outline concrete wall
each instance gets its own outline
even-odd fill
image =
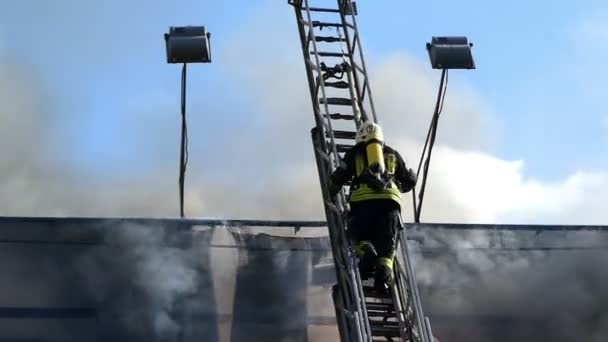
[[[12,219],[0,217],[0,341],[335,341],[337,337],[329,288],[332,282],[331,272],[327,238],[302,238],[298,236],[271,237],[256,230],[231,230],[179,224],[175,221],[153,220]],[[608,334],[608,292],[604,290],[608,280],[608,240],[603,230],[537,233],[538,227],[527,227],[523,232],[489,230],[485,227],[429,230],[422,225],[413,228],[419,242],[412,242],[416,271],[425,310],[430,317],[435,334],[443,341],[605,341]]]
[[[0,341],[270,341],[308,341],[309,331],[320,342],[319,331],[331,328],[332,305],[323,288],[331,283],[312,285],[313,265],[327,259],[329,246],[327,238],[272,237],[252,230],[231,230],[179,224],[162,220],[16,219],[0,218]],[[323,328],[314,330],[320,322]]]
[[[2,272],[0,279],[0,340],[22,341],[125,341],[186,340],[196,337],[211,341],[217,340],[217,325],[215,313],[215,297],[208,250],[191,248],[193,239],[203,242],[211,238],[211,231],[201,231],[194,237],[184,229],[159,225],[142,225],[136,222],[99,220],[8,220],[0,220],[0,268]],[[187,324],[189,316],[207,315],[195,325]]]

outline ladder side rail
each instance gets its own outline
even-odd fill
[[[304,26],[300,2],[299,7],[293,3],[297,21],[300,38],[305,64],[312,104],[315,115],[316,129],[321,131],[321,137],[325,131],[324,119],[321,115],[317,93],[318,86],[312,68],[313,63],[310,56],[308,35]],[[342,288],[339,295],[344,296],[348,294],[349,290],[345,283],[344,275],[344,271],[340,265],[344,265],[345,258],[341,249],[336,247],[334,241],[339,240],[340,225],[331,223],[337,219],[336,214],[327,209],[325,205],[328,222],[328,229],[332,243],[332,254],[333,252],[337,279]],[[326,153],[328,149],[325,139],[314,139],[313,135],[313,145],[315,149],[315,153],[324,200],[328,200],[326,195],[327,191],[325,188],[327,177],[325,168],[331,168],[331,160],[326,165],[323,160],[319,155],[319,149]],[[353,341],[350,335],[358,330],[356,326],[350,327],[353,319],[344,315],[344,309],[341,308],[336,310],[336,314],[339,315],[338,321],[349,325],[348,327],[340,326],[341,336],[348,330],[349,335],[344,337],[346,341]],[[350,307],[352,306],[342,300],[340,305]],[[308,25],[309,30],[313,29],[311,24]],[[361,337],[357,340],[361,341]]]
[[[397,273],[396,284],[398,295],[400,299],[400,303],[403,311],[402,315],[404,327],[401,334],[405,335],[403,339],[406,341],[418,342],[420,340],[416,334],[415,319],[416,315],[412,306],[412,299],[411,291],[409,288],[407,278],[406,278],[401,264],[397,259],[395,262],[395,272]]]
[[[363,323],[363,328],[366,333],[366,340],[372,340],[372,332],[366,305],[365,294],[364,294],[362,281],[359,272],[356,258],[351,252],[349,259],[351,272],[350,273],[353,280],[356,285],[355,287],[357,291],[357,310],[361,316],[361,319]]]
[[[364,99],[365,97],[362,92],[362,89],[357,71],[357,64],[353,48],[352,48],[356,42],[356,38],[358,35],[356,27],[354,25],[350,25],[346,19],[346,16],[344,8],[344,0],[337,0],[338,6],[340,9],[340,14],[342,25],[344,30],[346,49],[350,66],[352,70],[353,85],[357,94],[355,100],[356,100],[363,119],[369,119],[368,112],[365,107]],[[351,34],[348,29],[354,30],[353,39],[351,41]],[[373,113],[372,118],[375,123],[377,121]],[[353,110],[355,110],[355,105],[353,102]],[[363,78],[367,77],[363,72]],[[349,10],[353,10],[352,6]],[[352,3],[348,4],[352,5]]]
[[[349,82],[349,92],[353,101],[353,111],[355,123],[355,129],[357,130],[361,123],[362,119],[361,110],[361,106],[359,98],[357,97],[356,90],[353,83],[354,80],[352,66],[349,66],[349,69],[347,73],[347,77]]]
[[[415,325],[421,338],[421,342],[433,342],[432,336],[428,336],[428,331],[425,327],[424,318],[425,317],[423,311],[413,268],[411,261],[411,255],[407,243],[406,229],[403,229],[399,235],[399,244],[403,259],[404,265],[401,265],[401,270],[406,275],[410,291],[411,291],[411,298],[414,311]]]
[[[349,323],[346,319],[344,311],[345,311],[342,293],[340,290],[338,283],[332,287],[332,298],[334,305],[336,320],[338,327],[340,339],[341,342],[349,342],[353,340],[350,336],[351,332],[348,328]]]
[[[317,92],[315,91],[316,85],[315,77],[311,66],[313,63],[311,59],[307,41],[307,37],[306,30],[303,24],[304,20],[301,11],[301,1],[298,7],[295,3],[291,3],[294,7],[300,39],[303,55],[305,62],[305,66],[309,87],[310,94],[315,118],[316,127],[323,127],[324,119],[317,104],[319,100],[317,96]]]
[[[318,69],[317,78],[318,89],[320,89],[324,105],[325,112],[327,120],[330,141],[329,143],[333,157],[333,166],[337,167],[340,162],[340,158],[337,149],[330,117],[329,106],[323,77],[320,71],[321,61],[315,36],[312,17],[310,11],[309,0],[304,0],[309,27],[307,38],[307,44],[312,44],[313,48],[313,52]],[[353,296],[344,295],[348,298],[352,300],[347,303],[347,307],[351,308],[356,316],[354,321],[358,324],[357,331],[364,329],[363,341],[367,341],[371,335],[371,331],[368,320],[364,320],[363,317],[367,317],[364,305],[363,296],[363,290],[361,284],[354,279],[350,278],[342,287],[349,292],[356,292],[357,294]],[[337,241],[332,243],[340,244],[347,250],[348,241],[344,233],[344,228],[343,219],[340,217],[340,224],[336,227],[339,231],[337,233],[338,237]],[[340,252],[345,254],[342,265],[346,265],[348,274],[357,273],[355,268],[352,267],[352,262],[345,262],[350,259],[348,250]],[[346,202],[343,189],[339,194],[338,205],[340,212],[344,212],[346,206]],[[360,313],[364,313],[362,318]],[[322,181],[326,183],[327,179]],[[313,105],[317,106],[318,102]]]
[[[341,298],[341,304],[347,311],[349,306],[344,297],[346,292],[344,286],[344,274],[342,265],[344,261],[344,256],[341,249],[334,243],[339,237],[339,231],[335,228],[339,228],[339,215],[331,209],[325,202],[328,197],[327,181],[325,182],[328,176],[327,171],[331,164],[320,158],[318,150],[325,139],[319,134],[322,134],[319,127],[315,127],[311,132],[317,165],[319,175],[321,190],[324,201],[324,207],[328,224],[328,232],[329,232],[336,275],[336,279],[340,290],[338,294]],[[344,309],[336,307],[336,313],[342,317],[337,321],[349,325],[353,322],[348,317],[344,317]],[[354,329],[347,329],[349,333],[348,339],[352,339],[351,334]],[[345,330],[341,328],[341,333]]]
[[[407,330],[408,323],[406,314],[409,303],[402,290],[402,285],[399,272],[398,266],[395,270],[397,274],[395,278],[395,285],[391,288],[391,293],[394,305],[394,309],[396,313],[399,326],[400,333],[403,341],[412,341],[411,336],[408,336],[408,328]]]
[[[434,335],[433,335],[431,326],[429,317],[427,316],[425,316],[425,326],[427,335],[431,337],[429,338],[431,342],[434,342]]]
[[[315,146],[315,153],[322,191],[325,205],[325,209],[332,248],[332,253],[334,253],[334,264],[336,271],[336,275],[339,287],[341,299],[341,303],[346,311],[353,315],[352,317],[342,317],[341,322],[349,322],[349,341],[367,341],[367,334],[364,340],[362,327],[364,330],[366,322],[361,322],[361,318],[356,315],[357,311],[361,311],[358,301],[352,301],[353,290],[351,277],[353,273],[351,262],[343,247],[340,243],[344,238],[343,219],[339,214],[331,210],[327,203],[329,196],[329,192],[327,187],[330,168],[318,155],[317,150],[318,146],[326,140],[317,127],[311,131],[314,146]],[[357,340],[351,339],[356,336]],[[341,312],[339,314],[343,315],[345,313]],[[335,309],[338,312],[339,307]]]
[[[372,96],[372,93],[364,57],[363,52],[362,45],[355,16],[354,6],[353,5],[352,0],[338,0],[338,7],[343,3],[349,8],[349,15],[351,22],[349,23],[346,19],[346,15],[342,7],[340,13],[345,31],[348,49],[351,51],[355,44],[358,51],[358,56],[361,61],[361,66],[363,76],[366,81],[368,96],[365,96],[362,92],[358,98],[366,98],[370,105],[373,121],[378,123],[378,121]],[[348,31],[345,27],[350,27],[354,31],[353,42],[351,42]],[[357,77],[355,77],[355,83],[357,88],[361,93],[363,89],[359,87],[359,81]],[[352,54],[350,54],[351,58],[351,62],[356,62]],[[363,103],[361,105],[363,108]]]
[[[408,341],[416,341],[418,340],[415,335],[415,314],[413,304],[411,287],[409,284],[409,280],[406,273],[404,272],[399,258],[395,258],[395,262],[396,266],[394,270],[395,274],[395,289],[396,295],[400,298],[399,302],[403,311],[401,316],[406,327],[402,332],[406,335]],[[400,235],[397,233],[397,250],[400,250]]]
[[[342,28],[345,33],[345,40],[347,43],[347,48],[349,52],[348,70],[346,70],[346,73],[349,86],[348,88],[350,96],[352,100],[352,104],[353,114],[355,122],[355,131],[359,128],[362,120],[361,115],[362,117],[363,99],[364,95],[358,89],[356,85],[356,70],[353,63],[354,59],[351,52],[348,48],[348,39],[347,32],[348,28],[343,24]],[[338,32],[340,39],[342,36],[338,28]],[[342,23],[345,22],[341,19]]]
[[[330,114],[328,101],[327,100],[325,85],[320,69],[321,63],[314,32],[313,22],[309,4],[309,0],[303,0],[306,10],[307,22],[309,22],[307,40],[307,44],[312,44],[316,65],[318,68],[316,80],[320,85],[321,94],[324,105],[325,113],[327,116],[326,122],[330,133],[330,148],[333,155],[333,166],[337,167],[340,161],[335,141],[333,134],[333,130],[331,120],[328,115]],[[318,101],[313,105],[318,107]]]
[[[417,342],[421,342],[425,341],[423,335],[424,331],[424,323],[416,309],[416,306],[414,300],[414,293],[405,274],[407,273],[405,265],[399,261],[395,260],[395,266],[398,270],[399,276],[399,282],[406,285],[404,289],[409,299],[406,304],[407,310],[405,320],[408,326],[405,332],[408,341]]]

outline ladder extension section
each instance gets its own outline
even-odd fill
[[[388,294],[379,294],[370,286],[361,281],[357,266],[357,261],[345,233],[345,217],[348,207],[344,190],[335,201],[330,198],[328,188],[329,176],[338,165],[343,154],[355,144],[355,132],[363,120],[377,121],[356,21],[357,10],[355,1],[349,0],[287,0],[294,8],[299,32],[315,120],[315,126],[311,132],[322,191],[336,272],[337,282],[332,292],[341,341],[380,341],[433,342],[430,328],[424,319],[406,243],[405,232],[400,232],[398,254],[395,264],[395,285]],[[322,2],[334,4],[321,6]]]

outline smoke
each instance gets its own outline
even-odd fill
[[[145,226],[130,224],[122,224],[106,228],[104,235],[105,246],[89,250],[77,260],[75,267],[81,275],[84,287],[89,290],[92,297],[103,311],[101,321],[108,324],[106,334],[116,333],[138,338],[147,338],[159,341],[173,341],[190,333],[187,321],[195,313],[205,312],[212,317],[215,310],[209,255],[209,250],[196,245],[202,241],[193,240],[190,232],[172,231],[161,226]],[[209,328],[208,336],[213,336],[213,324],[203,323],[200,325]],[[210,238],[210,231],[198,231],[199,236],[205,234],[204,240]],[[221,265],[217,265],[213,272],[221,272]],[[182,245],[188,240],[188,245]]]
[[[418,278],[422,290],[426,313],[430,314],[436,333],[441,340],[502,341],[536,341],[540,340],[563,341],[603,341],[608,331],[608,313],[605,309],[608,304],[608,297],[602,289],[602,285],[608,278],[606,258],[606,248],[608,240],[604,233],[588,232],[554,233],[467,231],[440,231],[427,231],[417,264]],[[566,247],[575,249],[548,251],[538,247]]]
[[[245,26],[253,29],[230,36],[220,65],[229,71],[226,76],[254,99],[251,110],[257,123],[249,130],[223,132],[232,140],[229,145],[234,147],[212,161],[227,177],[218,177],[194,152],[187,185],[186,204],[187,215],[279,219],[314,219],[324,217],[308,131],[313,121],[295,27],[289,8],[269,20],[270,14],[256,15]],[[53,88],[22,62],[3,60],[0,64],[0,178],[0,205],[2,215],[123,216],[175,216],[178,211],[176,174],[166,169],[117,175],[111,165],[101,171],[109,178],[84,172],[68,162],[78,160],[70,155],[80,141],[66,134],[62,104],[55,102]],[[608,219],[602,205],[608,186],[604,172],[581,171],[552,183],[524,177],[524,162],[505,160],[491,154],[497,130],[490,109],[475,93],[460,82],[450,82],[422,218],[426,221],[572,223],[601,223]],[[601,254],[504,253],[460,251],[456,248],[491,242],[485,234],[476,233],[445,244],[452,248],[444,255],[422,260],[418,270],[421,283],[430,289],[427,296],[431,310],[459,315],[477,314],[548,319],[553,323],[536,339],[579,340],[583,335],[594,341],[606,335],[605,299],[599,286],[606,280],[600,271],[606,268]],[[117,227],[107,238],[116,244],[77,260],[87,288],[116,316],[123,327],[134,334],[153,333],[163,339],[173,339],[185,330],[180,316],[212,304],[203,296],[209,270],[207,257],[200,250],[160,247],[166,237],[158,227]],[[370,74],[381,122],[385,125],[388,140],[403,152],[408,164],[415,167],[434,102],[436,75],[420,72],[422,64],[405,53],[381,57],[370,63]],[[483,332],[481,340],[512,340],[499,326],[492,332]],[[259,37],[279,43],[259,55]],[[177,155],[170,157],[158,155],[158,164],[177,165]],[[288,279],[275,274],[276,289],[289,287]],[[193,138],[201,126],[190,126]],[[140,150],[129,150],[134,155],[140,155]],[[411,218],[408,208],[403,213]]]

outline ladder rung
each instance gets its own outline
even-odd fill
[[[356,133],[356,132],[349,131],[335,130],[333,132],[334,139],[355,139]],[[365,290],[365,285],[364,287],[364,292]],[[328,136],[329,138],[329,133]]]
[[[337,120],[354,120],[354,115],[350,115],[338,113],[332,113],[334,114],[329,114],[330,119]]]
[[[392,328],[374,326],[370,326],[372,333],[372,335],[376,336],[395,337],[399,337],[401,336],[400,332],[398,328]]]
[[[382,311],[384,312],[389,311],[393,311],[394,313],[394,307],[392,303],[369,302],[368,302],[365,302],[366,306],[368,310]]]
[[[377,319],[380,318],[390,319],[391,318],[397,319],[397,315],[394,311],[378,310],[372,310],[368,308],[367,313],[368,317]]]
[[[300,8],[304,11],[309,10],[312,12],[317,12],[336,13],[340,13],[340,11],[339,9],[321,8],[311,7],[307,8],[305,7]]]
[[[386,321],[374,320],[370,320],[370,325],[377,327],[392,328],[399,329],[399,322],[397,321]]]
[[[353,146],[351,145],[336,144],[336,148],[338,153],[345,152],[349,151]]]
[[[348,89],[349,87],[349,86],[348,82],[344,81],[331,82],[325,81],[324,84],[325,86],[330,87],[338,88],[343,89]]]
[[[363,291],[365,295],[366,298],[377,298],[381,299],[388,298],[392,299],[392,296],[388,293],[380,293],[373,288],[375,287],[369,286],[363,286]],[[334,134],[335,136],[335,131]]]
[[[339,52],[318,52],[318,55],[322,57],[348,57],[349,55],[350,54]],[[310,53],[313,54],[315,53],[311,51]]]
[[[393,311],[369,311],[369,309],[367,313],[369,317],[373,317],[392,318],[397,318],[395,312]]]
[[[374,329],[383,330],[392,330],[399,334],[401,330],[400,326],[399,326],[397,321],[392,321],[390,325],[382,324],[381,325],[381,321],[370,321],[370,329],[371,327],[373,332]],[[372,332],[372,336],[386,336],[379,334],[375,334]],[[395,336],[389,335],[385,337],[393,337]],[[402,335],[397,335],[397,337],[401,336]],[[401,341],[399,338],[397,341]]]
[[[333,23],[327,22],[313,21],[312,26],[315,27],[321,27],[319,28],[328,27],[340,27],[344,26],[340,23]]]
[[[315,40],[318,42],[325,42],[329,43],[338,42],[342,42],[346,41],[346,39],[341,37],[325,36],[315,36]]]
[[[324,98],[319,99],[320,104],[324,104],[326,103],[329,105],[331,105],[352,106],[352,100],[348,98],[343,98],[329,97],[325,99],[322,99]]]

